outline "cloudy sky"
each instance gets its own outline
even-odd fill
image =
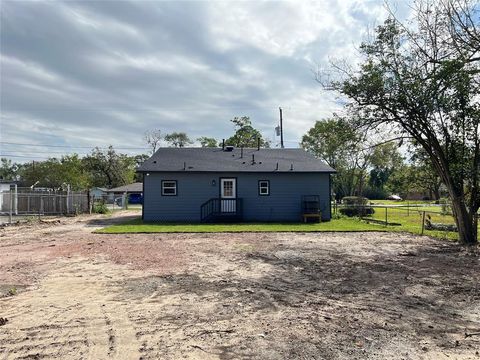
[[[315,80],[312,71],[319,66],[326,69],[331,58],[355,60],[355,49],[368,30],[382,22],[386,15],[382,0],[361,0],[277,1],[260,2],[254,1],[78,1],[53,2],[1,0],[0,155],[20,162],[36,160],[71,152],[85,154],[93,147],[113,146],[126,153],[140,153],[145,146],[142,136],[146,130],[159,129],[163,132],[185,131],[194,139],[200,136],[208,136],[220,139],[230,136],[234,130],[229,120],[235,116],[250,116],[254,126],[275,143],[274,128],[278,122],[278,106],[283,107],[286,147],[296,147],[301,137],[315,122],[341,109],[342,100],[336,94],[324,92]],[[396,5],[399,12],[405,12],[406,5]]]

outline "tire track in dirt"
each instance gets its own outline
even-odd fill
[[[59,261],[54,269],[35,289],[11,298],[0,300],[0,314],[9,320],[0,333],[0,359],[42,358],[123,359],[138,359],[140,345],[137,340],[131,323],[127,315],[127,303],[115,300],[116,287],[114,281],[123,278],[122,268],[103,261],[77,259],[68,261]]]

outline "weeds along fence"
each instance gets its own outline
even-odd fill
[[[29,192],[21,191],[14,191],[5,191],[0,193],[0,213],[5,216],[6,215],[64,215],[86,213],[90,211],[90,200],[88,192],[53,192],[33,191]]]
[[[422,235],[428,235],[445,238],[458,239],[458,234],[454,218],[449,209],[445,209],[440,206],[434,206],[426,204],[421,204],[417,206],[405,205],[384,206],[380,205],[368,205],[359,207],[357,217],[366,222],[379,225],[379,227],[389,227],[393,230],[406,231]],[[342,210],[349,206],[339,205],[333,207],[333,214],[342,215]],[[478,213],[476,219],[478,229]]]

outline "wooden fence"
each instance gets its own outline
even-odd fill
[[[31,214],[48,215],[61,215],[85,213],[90,212],[90,200],[88,192],[54,192],[50,193],[42,192],[4,192],[0,193],[1,201],[0,213],[7,215],[11,213],[15,215],[27,215]]]

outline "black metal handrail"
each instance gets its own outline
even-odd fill
[[[220,218],[225,218],[235,216],[241,216],[242,212],[242,199],[238,198],[232,199],[212,198],[202,204],[200,209],[201,215],[201,221],[204,222],[209,220],[215,217]]]

